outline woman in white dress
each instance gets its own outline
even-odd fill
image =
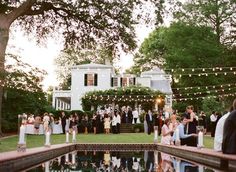
[[[50,118],[47,112],[45,112],[44,115],[43,119],[43,123],[44,133],[48,132],[50,129],[49,128]]]
[[[169,118],[168,117],[165,121],[163,127],[162,125],[162,129],[161,134],[162,132],[161,140],[161,144],[163,144],[170,145],[171,143],[171,135],[173,132],[174,131],[169,128],[170,122],[171,122]]]
[[[105,134],[109,134],[110,132],[110,118],[107,113],[106,115],[105,113],[104,118],[105,116],[104,120],[104,124]]]

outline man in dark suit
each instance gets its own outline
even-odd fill
[[[153,116],[151,110],[148,110],[148,113],[146,115],[146,120],[148,127],[148,134],[150,135],[152,131],[153,127]]]
[[[133,118],[132,110],[129,106],[128,111],[128,123],[132,124]]]
[[[66,116],[64,111],[62,111],[61,114],[61,121],[63,133],[64,135],[65,133],[66,119]]]

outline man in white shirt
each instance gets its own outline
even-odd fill
[[[217,117],[215,111],[213,111],[211,117],[210,115],[211,129],[211,137],[215,137],[215,133],[216,125]]]
[[[116,112],[115,113],[117,114],[116,119],[117,133],[118,135],[120,133],[120,129],[121,119],[119,112],[116,110],[115,109]]]
[[[215,134],[214,143],[214,150],[217,151],[222,151],[222,147],[223,135],[223,130],[225,121],[229,115],[232,110],[232,109],[231,107],[230,112],[227,113],[220,118],[216,126]]]
[[[135,108],[135,109],[132,113],[135,125],[137,122],[137,118],[138,120],[139,114],[137,108]]]

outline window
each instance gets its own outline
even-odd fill
[[[111,86],[113,87],[117,87],[118,85],[118,78],[114,77],[112,77],[111,80]]]
[[[129,78],[129,86],[135,85],[135,78]]]
[[[87,86],[97,86],[97,74],[93,73],[89,73],[91,74],[85,74],[84,77],[84,85]]]
[[[121,78],[121,85],[122,87],[127,86],[128,82],[128,78]]]

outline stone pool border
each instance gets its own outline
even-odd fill
[[[222,152],[217,152],[212,149],[204,148],[199,149],[195,147],[183,146],[177,146],[157,144],[157,150],[172,155],[188,160],[196,162],[204,165],[209,166],[220,169],[225,170],[232,170],[236,171],[236,155],[223,154]]]
[[[49,148],[44,147],[27,149],[26,152],[19,152],[15,151],[0,153],[0,171],[17,171],[31,167],[46,161],[75,150],[81,150],[96,151],[94,150],[104,151],[108,150],[115,151],[131,151],[152,150],[150,151],[156,150],[176,156],[185,159],[208,166],[213,167],[224,170],[236,170],[236,155],[231,155],[223,154],[219,152],[215,152],[214,150],[205,148],[199,149],[195,147],[179,146],[171,146],[159,144],[149,144],[151,143],[141,144],[128,143],[122,144],[113,143],[106,144],[79,143],[75,144],[63,144],[53,145]]]
[[[49,148],[45,147],[33,148],[27,149],[26,152],[20,152],[14,151],[2,153],[0,153],[0,170],[1,172],[5,172],[10,171],[8,172],[19,171],[31,167],[49,160],[72,151],[76,149],[76,144],[61,144],[57,145],[53,145]]]

